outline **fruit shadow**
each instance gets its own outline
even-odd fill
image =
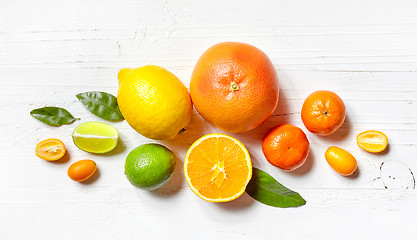
[[[151,194],[158,197],[165,198],[169,197],[180,191],[184,187],[185,179],[183,173],[183,160],[178,157],[180,155],[177,153],[185,153],[190,146],[194,142],[199,138],[204,135],[204,130],[208,124],[196,111],[197,110],[193,109],[193,113],[189,124],[188,124],[186,132],[180,134],[173,139],[169,140],[160,140],[159,142],[163,145],[167,146],[175,154],[176,164],[174,172],[171,178],[165,185],[158,189],[148,192]]]
[[[50,161],[54,164],[62,164],[68,162],[70,159],[70,153],[67,151],[66,151],[63,157],[60,159],[56,161]]]
[[[94,174],[88,179],[82,182],[79,182],[84,185],[89,185],[96,181],[99,177],[100,177],[101,173],[99,169],[100,168],[97,168]]]
[[[247,138],[251,139],[251,142],[261,144],[263,139],[268,132],[273,128],[282,124],[289,123],[292,116],[295,115],[300,115],[300,111],[291,111],[287,100],[285,96],[285,93],[281,91],[279,97],[278,105],[277,106],[270,118],[269,117],[266,121],[256,128],[247,132],[241,133],[236,134],[237,138]],[[300,108],[301,110],[301,105]]]
[[[236,199],[229,202],[217,203],[216,202],[215,206],[225,210],[228,211],[237,211],[250,207],[256,201],[245,192],[241,195],[241,196]]]
[[[310,151],[305,163],[300,167],[299,168],[292,171],[288,171],[286,172],[292,175],[299,176],[304,175],[311,171],[315,162],[315,155],[313,151]]]
[[[346,115],[345,120],[341,127],[332,134],[327,136],[322,136],[316,135],[324,142],[330,143],[332,144],[339,143],[346,139],[351,133],[351,127],[352,125],[349,119],[348,115]]]
[[[184,177],[182,172],[183,166],[183,162],[176,156],[175,155],[176,165],[174,171],[171,177],[165,185],[155,190],[149,191],[149,193],[153,195],[158,197],[165,198],[172,196],[176,193],[178,193],[181,188],[182,190],[184,183]]]
[[[165,145],[169,145],[175,149],[181,150],[185,150],[186,151],[191,145],[194,142],[199,138],[204,135],[204,129],[206,129],[209,124],[209,123],[204,120],[197,112],[194,108],[193,113],[190,122],[186,128],[185,132],[178,135],[173,139],[169,140],[161,140],[160,142]]]
[[[107,153],[101,154],[97,154],[95,155],[106,156],[112,156],[122,153],[126,148],[126,147],[122,139],[119,137],[118,143],[116,147],[111,151]]]
[[[358,167],[353,174],[352,174],[348,176],[346,176],[346,178],[351,179],[357,179],[359,177],[360,173],[360,168]]]
[[[369,154],[373,154],[379,156],[385,155],[389,153],[390,149],[390,145],[389,142],[387,146],[382,152],[376,153],[371,153]],[[368,153],[370,152],[366,152]]]

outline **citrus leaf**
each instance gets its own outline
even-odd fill
[[[80,93],[75,96],[87,107],[90,112],[99,117],[107,120],[114,121],[123,120],[124,118],[120,111],[118,106],[116,97],[108,93],[96,91],[89,91],[91,92]]]
[[[278,182],[271,176],[265,172],[257,168],[253,168],[252,178],[246,188],[246,192],[253,198],[258,201],[264,204],[271,206],[284,208],[291,207],[295,207],[305,205],[306,201],[297,193],[287,188]]]
[[[48,125],[55,126],[65,125],[73,123],[75,120],[79,120],[79,118],[75,118],[65,109],[57,107],[44,107],[42,108],[35,109],[30,112],[30,113],[33,117]]]

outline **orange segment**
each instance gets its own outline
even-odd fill
[[[217,133],[206,135],[194,142],[187,152],[184,163],[184,174],[187,182],[192,191],[198,196],[206,201],[215,202],[225,202],[233,200],[242,195],[252,175],[252,165],[249,153],[243,144],[235,138],[224,134]]]
[[[49,161],[54,161],[58,160],[64,156],[66,151],[65,144],[64,146],[63,142],[57,139],[47,139],[37,144],[36,149],[36,155],[40,158]]]
[[[387,136],[383,133],[379,131],[373,130],[369,130],[358,134],[357,138],[357,143],[360,148],[366,151],[374,153],[382,152],[387,146],[388,144],[388,140]]]

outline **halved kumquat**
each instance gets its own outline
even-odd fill
[[[55,161],[60,159],[65,155],[66,151],[66,150],[65,146],[63,142],[57,139],[46,139],[46,140],[39,142],[36,147],[36,156],[44,160],[51,161]]]
[[[374,130],[370,130],[361,133],[357,135],[357,138],[356,138],[358,146],[362,149],[369,152],[376,153],[381,152],[386,149],[386,148],[388,144],[388,140],[387,136],[383,133],[379,131]]]
[[[234,138],[224,134],[216,133],[206,135],[194,142],[187,152],[184,163],[184,172],[185,178],[191,190],[198,196],[204,200],[211,202],[225,202],[233,200],[237,198],[243,194],[252,176],[252,165],[250,156],[246,148],[241,142]]]

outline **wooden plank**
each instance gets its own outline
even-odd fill
[[[417,113],[416,109],[417,91],[417,2],[413,0],[389,1],[373,0],[263,1],[202,1],[180,0],[167,1],[135,0],[113,1],[10,1],[0,0],[0,108],[3,114],[0,118],[0,189],[0,239],[73,239],[76,234],[82,238],[119,239],[268,239],[273,238],[296,239],[414,239],[417,231],[414,225],[417,195],[414,175],[417,171]],[[182,161],[189,146],[203,134],[221,131],[207,123],[195,111],[187,132],[171,141],[157,141],[146,139],[132,129],[125,121],[112,123],[119,131],[121,142],[114,152],[104,155],[89,154],[78,149],[72,142],[71,133],[79,123],[89,121],[104,121],[88,112],[74,96],[78,93],[97,89],[117,95],[117,72],[122,68],[154,64],[163,66],[178,76],[187,87],[197,58],[210,46],[221,41],[243,41],[257,46],[270,56],[280,79],[280,103],[273,117],[256,130],[240,134],[232,134],[246,145],[251,154],[254,166],[261,168],[285,185],[299,192],[308,201],[304,207],[287,209],[272,208],[254,201],[246,194],[231,203],[217,204],[204,202],[190,191],[183,178]],[[159,142],[172,149],[178,159],[173,179],[163,188],[152,193],[134,189],[124,176],[124,160],[131,149],[147,142]],[[261,140],[269,129],[284,122],[299,126],[306,132],[311,144],[311,154],[304,167],[291,173],[284,172],[267,163],[261,149]],[[318,137],[306,131],[300,117],[300,109],[307,95],[318,89],[332,90],[341,96],[347,106],[347,119],[341,129],[330,137]],[[337,145],[350,151],[358,160],[358,172],[349,178],[340,176],[329,167],[324,158],[324,152],[330,145]],[[48,105],[64,107],[81,120],[67,126],[50,127],[30,117],[30,110]],[[46,162],[36,157],[34,151],[37,142],[51,136],[63,140],[69,152],[68,161],[57,163]],[[381,130],[389,136],[389,149],[381,154],[367,153],[357,147],[355,140],[356,134],[369,129]],[[101,172],[87,184],[72,182],[65,173],[72,162],[86,158],[95,159]]]

